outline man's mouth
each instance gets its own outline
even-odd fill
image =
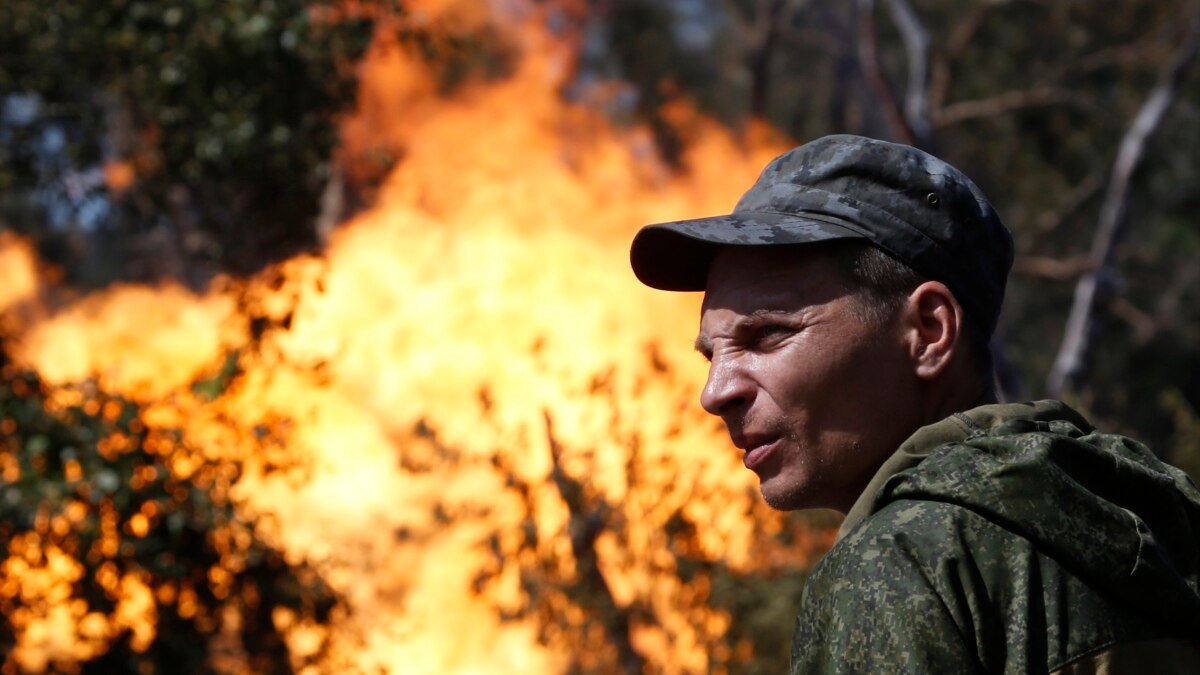
[[[752,440],[743,445],[745,449],[745,453],[743,457],[743,462],[746,468],[754,471],[764,463],[779,445],[781,441],[780,437],[768,438]]]

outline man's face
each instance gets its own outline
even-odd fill
[[[803,247],[724,247],[710,268],[696,348],[710,360],[709,376],[700,400],[705,410],[723,419],[735,445],[744,450],[744,464],[759,476],[763,497],[777,509],[832,508],[846,512],[881,463],[919,424],[917,381],[912,372],[898,320],[872,321],[859,309],[864,298],[845,292],[845,276],[827,247],[818,245]]]

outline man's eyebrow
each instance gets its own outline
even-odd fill
[[[765,318],[773,318],[781,316],[790,316],[794,312],[778,309],[770,309],[760,308],[750,313],[748,317],[751,320],[755,320]]]
[[[741,326],[751,325],[769,319],[792,316],[793,312],[785,310],[760,308],[751,312],[750,314],[738,320],[738,325]],[[711,340],[708,336],[701,333],[696,338],[694,344],[695,350],[706,356],[711,354],[712,348]]]

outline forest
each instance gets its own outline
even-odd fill
[[[855,133],[914,145],[943,157],[976,179],[1015,236],[1017,255],[992,352],[1006,400],[1060,398],[1200,479],[1200,2],[1052,0],[363,0],[7,1],[0,5],[0,579],[0,672],[776,673],[785,669],[794,613],[807,571],[832,542],[836,514],[771,512],[697,397],[704,364],[691,350],[697,299],[661,296],[638,286],[627,266],[628,241],[643,223],[726,212],[772,155],[826,133]]]

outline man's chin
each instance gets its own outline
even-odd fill
[[[810,508],[818,508],[818,506],[811,503],[813,495],[811,490],[805,490],[801,485],[778,485],[779,481],[774,478],[763,480],[760,484],[760,491],[765,502],[774,509],[781,511],[789,511]]]

